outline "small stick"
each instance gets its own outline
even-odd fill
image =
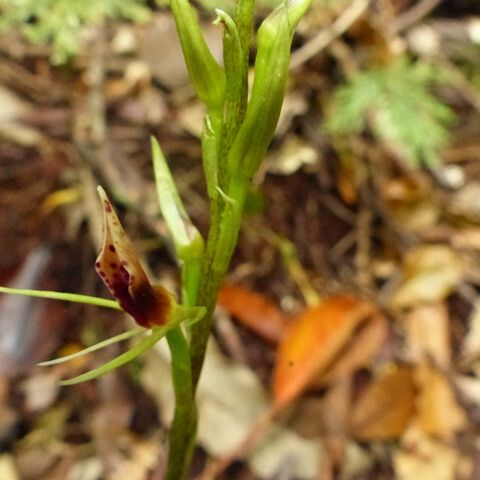
[[[290,67],[291,71],[301,65],[313,57],[330,44],[333,40],[341,35],[350,28],[350,27],[366,10],[370,3],[370,0],[357,0],[342,13],[332,25],[330,29],[320,31],[319,33],[291,55]]]
[[[393,20],[389,28],[390,33],[393,35],[397,34],[413,25],[427,15],[440,4],[442,0],[422,0],[417,3],[410,9],[405,12]]]

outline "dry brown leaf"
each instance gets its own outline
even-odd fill
[[[199,418],[198,433],[198,442],[210,455],[221,458],[227,456],[238,448],[260,421],[271,410],[271,400],[269,394],[253,371],[244,365],[232,361],[223,355],[213,339],[210,339],[197,393]],[[322,453],[322,444],[320,439],[305,439],[283,426],[274,422],[270,426],[268,436],[250,452],[246,461],[254,473],[262,478],[274,478],[284,462],[289,461],[292,469],[292,477],[298,478],[313,479],[321,461]],[[174,395],[170,375],[170,357],[166,343],[158,342],[146,358],[146,366],[142,374],[142,382],[153,397],[157,401],[162,421],[165,425],[170,425],[174,414]],[[159,383],[158,378],[164,379]]]
[[[3,480],[21,480],[16,469],[14,459],[12,455],[6,453],[1,455],[0,456],[0,478]]]
[[[94,456],[76,461],[70,470],[68,474],[68,480],[97,480],[101,478],[104,473],[104,465],[101,459]]]
[[[469,317],[469,327],[468,332],[464,340],[461,352],[462,359],[465,364],[469,364],[480,357],[480,300],[477,299]]]
[[[441,208],[439,202],[432,196],[432,186],[431,181],[424,176],[416,175],[414,181],[406,177],[395,178],[385,182],[382,187],[382,191],[390,213],[395,220],[397,224],[401,226],[403,230],[411,232],[417,232],[422,231],[436,224],[441,213]]]
[[[467,417],[463,408],[458,402],[453,391],[452,386],[441,372],[427,365],[420,365],[415,371],[415,378],[420,390],[417,400],[417,422],[420,427],[427,434],[447,440],[451,439],[458,432],[465,429],[467,425]]]
[[[277,404],[287,404],[301,393],[311,384],[313,378],[329,366],[351,338],[358,326],[375,312],[374,306],[367,302],[351,296],[333,296],[323,299],[319,305],[305,310],[288,329],[278,349],[273,382],[273,393]]]
[[[406,315],[405,320],[406,341],[407,355],[410,361],[416,364],[428,362],[432,360],[435,365],[443,369],[448,369],[451,361],[451,347],[450,343],[448,311],[446,305],[442,303],[434,303],[430,304],[420,304],[416,306]]]
[[[461,258],[454,250],[447,246],[438,244],[439,245],[422,245],[411,250],[406,254],[403,267],[403,274],[404,280],[394,295],[391,301],[393,307],[400,308],[410,307],[422,302],[434,302],[443,300],[452,293],[462,279],[463,271],[463,266]]]
[[[272,343],[278,343],[284,334],[289,322],[286,315],[269,299],[264,295],[252,291],[240,285],[229,285],[225,284],[221,288],[218,295],[218,304],[230,314],[234,316],[245,326]]]
[[[149,474],[157,463],[160,455],[162,455],[160,439],[156,438],[142,441],[136,439],[128,444],[129,450],[129,455],[124,458],[118,457],[118,464],[113,472],[106,478],[112,480],[144,480],[149,477]]]
[[[350,430],[356,438],[367,441],[378,440],[390,440],[401,436],[411,419],[414,412],[416,391],[411,368],[392,365],[385,368],[380,374],[370,385],[353,408],[350,424]]]
[[[395,451],[393,457],[395,476],[396,480],[453,480],[457,478],[456,474],[460,461],[458,450],[433,439],[427,435],[417,425],[412,425],[405,433],[401,441],[403,448]]]
[[[291,135],[286,138],[280,150],[266,157],[266,168],[270,173],[282,175],[291,175],[304,166],[309,166],[314,164],[318,159],[318,153],[315,148],[300,137],[299,136]]]
[[[461,398],[466,401],[472,403],[476,405],[480,405],[480,380],[478,376],[473,377],[464,375],[456,375],[453,380],[455,385],[455,387],[458,391]]]
[[[480,205],[478,201],[480,194],[480,182],[470,182],[452,195],[449,205],[449,210],[455,214],[464,217],[469,220],[476,223],[480,222]]]
[[[346,442],[345,451],[345,455],[343,463],[340,469],[341,471],[341,480],[357,480],[360,478],[366,478],[365,473],[373,470],[376,460],[375,456],[368,450],[361,447],[357,442],[351,440]],[[323,480],[323,477],[319,477],[321,478],[316,480]]]

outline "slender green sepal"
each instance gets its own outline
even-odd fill
[[[67,362],[81,357],[113,344],[121,342],[146,331],[142,328],[136,328],[123,333],[100,342],[93,345],[78,352],[48,361],[43,362],[36,364],[39,366],[50,366]]]
[[[67,380],[60,382],[61,385],[70,385],[95,379],[127,363],[140,356],[154,345],[171,330],[175,328],[183,321],[188,325],[196,323],[205,313],[205,308],[201,307],[187,307],[180,305],[175,305],[173,308],[169,318],[169,323],[160,327],[154,326],[151,330],[151,334],[135,345],[126,352],[95,369]]]
[[[195,258],[200,258],[203,253],[204,245],[203,238],[188,216],[178,192],[167,163],[159,144],[155,138],[151,137],[152,154],[157,194],[161,211],[173,240],[177,255],[181,260],[185,262]]]
[[[95,379],[120,367],[140,356],[158,342],[172,327],[172,325],[166,325],[162,327],[153,327],[150,335],[124,353],[95,369],[67,380],[61,381],[60,385],[71,385]]]
[[[0,293],[28,296],[49,299],[79,303],[120,310],[120,306],[116,301],[92,296],[64,292],[23,289],[4,287],[0,287]]]
[[[222,68],[213,56],[205,40],[195,11],[187,0],[171,0],[171,6],[183,52],[192,85],[197,95],[204,104],[211,110],[219,110],[223,106],[225,87],[225,74]]]

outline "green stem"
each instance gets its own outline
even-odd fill
[[[176,402],[174,418],[169,437],[169,452],[168,465],[165,480],[180,480],[185,478],[190,464],[195,443],[197,420],[197,412],[193,394],[190,361],[190,355],[188,343],[180,327],[176,327],[167,334],[167,340],[172,356],[172,377]]]
[[[167,334],[167,340],[172,357],[172,376],[175,398],[175,407],[174,418],[169,436],[169,454],[167,470],[165,480],[183,480],[186,476],[191,462],[191,458],[194,450],[197,426],[197,413],[192,381],[189,344],[180,327],[178,327]],[[201,280],[202,255],[184,262],[182,269],[182,300],[184,305],[195,305]]]
[[[199,290],[196,305],[206,306],[207,312],[204,317],[191,328],[192,335],[190,349],[193,391],[195,391],[201,371],[212,324],[218,289],[228,268],[230,260],[236,245],[240,228],[246,195],[250,178],[236,178],[235,174],[226,176],[228,151],[238,128],[242,121],[246,111],[248,91],[248,74],[250,43],[254,17],[254,0],[237,0],[235,15],[235,22],[238,33],[235,39],[234,25],[226,33],[231,36],[226,45],[227,99],[230,106],[224,110],[223,129],[220,136],[216,136],[218,151],[217,170],[219,174],[217,184],[233,202],[227,204],[218,193],[210,196],[211,204],[210,227],[206,247]],[[238,44],[241,48],[241,55],[238,54]]]
[[[192,306],[196,305],[196,300],[198,296],[198,291],[201,280],[202,268],[202,263],[201,259],[194,259],[190,261],[183,266],[182,277],[182,298],[183,304],[187,305]]]
[[[218,235],[207,238],[207,253],[211,250],[213,254],[211,258],[205,258],[202,274],[202,281],[199,291],[197,305],[205,306],[207,311],[204,317],[198,322],[192,326],[192,338],[190,347],[193,389],[195,389],[199,379],[212,324],[218,289],[223,278],[228,268],[230,260],[236,245],[241,224],[244,205],[249,183],[249,179],[238,177],[230,178],[229,187],[226,194],[231,201],[224,206],[219,224]]]

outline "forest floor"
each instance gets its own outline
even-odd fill
[[[342,1],[342,7],[314,5],[295,38],[290,82],[277,134],[250,192],[239,244],[219,300],[212,342],[199,391],[200,426],[191,479],[210,469],[224,479],[461,480],[480,479],[480,9],[469,2]],[[153,277],[177,289],[178,270],[155,199],[149,137],[155,135],[168,159],[190,216],[202,232],[208,231],[208,212],[199,146],[203,109],[193,96],[170,14],[157,9],[148,25],[113,23],[103,30],[93,30],[83,52],[65,66],[52,66],[48,47],[28,44],[17,31],[0,36],[0,285],[110,296],[93,269],[101,234],[101,207],[95,191],[98,183],[107,189]],[[131,322],[124,315],[89,306],[5,295],[0,300],[0,480],[161,480],[165,459],[165,438],[173,410],[168,358],[161,343],[144,357],[97,380],[61,388],[57,382],[103,363],[126,346],[113,346],[78,361],[41,369],[35,363],[80,349],[125,330]],[[449,78],[427,86],[453,113],[436,161],[422,162],[411,146],[392,141],[373,101],[363,127],[343,135],[326,130],[335,89],[360,72],[385,71],[401,58],[409,58],[406,68],[432,66]],[[421,150],[436,133],[425,128],[422,111],[404,105],[402,119]],[[221,57],[220,30],[205,19],[205,32],[213,51]],[[291,402],[265,424],[257,422],[275,409],[276,401],[293,390]],[[224,461],[245,438],[246,446],[232,462]],[[283,368],[293,354],[300,363],[294,373]]]

